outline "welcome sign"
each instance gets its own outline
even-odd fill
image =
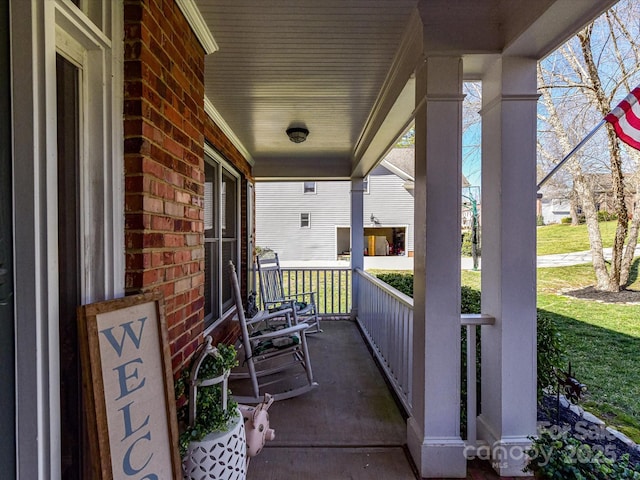
[[[87,416],[90,430],[92,463],[96,477],[105,480],[162,480],[180,477],[180,464],[178,456],[175,404],[169,352],[166,336],[166,330],[160,294],[146,294],[87,305],[80,308],[80,335]]]

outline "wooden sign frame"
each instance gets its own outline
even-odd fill
[[[126,297],[82,306],[78,310],[80,351],[82,364],[83,390],[91,459],[92,478],[101,480],[142,479],[157,480],[181,478],[181,464],[179,456],[177,420],[170,351],[161,292]]]

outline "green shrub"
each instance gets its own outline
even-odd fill
[[[477,314],[481,313],[481,291],[465,286],[461,286],[461,314]]]
[[[557,388],[557,380],[555,376],[555,372],[561,369],[564,364],[565,349],[562,343],[561,337],[556,324],[554,314],[545,310],[538,309],[537,314],[537,383],[538,399],[542,398],[543,390],[550,388],[552,389]]]
[[[466,257],[472,257],[472,232],[469,230],[467,230],[461,233],[461,254]],[[477,255],[481,254],[480,250],[480,246],[478,243],[477,247]]]
[[[542,430],[537,438],[532,438],[532,447],[526,452],[530,459],[528,464],[523,471],[535,473],[536,478],[566,480],[618,480],[625,479],[640,480],[640,472],[637,465],[631,465],[628,453],[617,459],[614,451],[607,451],[605,447],[595,448],[577,439],[566,431],[554,429],[554,431]]]
[[[597,218],[598,222],[603,222],[612,221],[617,219],[617,217],[616,213],[613,213],[605,211],[598,211],[597,214]]]
[[[563,224],[571,224],[572,222],[572,221],[571,217],[562,217],[560,223]]]
[[[393,273],[383,273],[376,275],[379,279],[408,296],[413,297],[413,274]]]
[[[199,387],[197,394],[196,417],[194,426],[188,426],[188,403],[184,404],[177,412],[178,420],[183,430],[179,437],[179,446],[180,458],[184,457],[190,442],[202,440],[208,434],[215,431],[223,431],[227,429],[229,424],[237,416],[237,403],[231,397],[231,392],[228,390],[227,411],[223,410],[222,396],[223,392],[222,383],[210,386]],[[217,348],[219,356],[208,355],[203,361],[198,372],[198,379],[208,379],[217,377],[225,371],[238,365],[236,358],[237,353],[233,345],[218,344]],[[185,398],[189,402],[194,400],[189,398],[189,379],[191,368],[182,370],[181,376],[175,381],[175,393],[176,399]],[[192,360],[197,360],[197,354]]]
[[[460,399],[461,425],[461,435],[466,438],[467,411],[467,327],[461,326],[461,350],[460,354],[461,362],[461,395]],[[480,291],[466,286],[462,286],[461,291],[461,314],[477,314],[481,313],[481,296]],[[476,329],[476,389],[477,407],[479,412],[479,404],[481,397],[481,334],[482,329]]]
[[[543,226],[545,225],[543,216],[541,215],[537,215],[536,218],[536,225],[539,226]]]

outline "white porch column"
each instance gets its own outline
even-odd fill
[[[364,225],[363,221],[364,215],[363,205],[364,185],[364,178],[352,178],[351,183],[351,226],[350,230],[351,238],[351,263],[352,273],[357,269],[364,269],[364,235],[363,231]],[[357,315],[358,309],[358,296],[359,278],[354,274],[352,274],[352,308],[351,315],[354,320]]]
[[[462,94],[462,60],[458,57],[428,57],[416,73],[416,102],[418,106],[415,119],[416,143],[415,212],[413,379],[412,416],[408,422],[408,446],[422,477],[466,478],[466,459],[463,453],[464,444],[460,436],[460,229]]]
[[[536,61],[531,59],[503,57],[490,67],[483,79],[482,144],[482,312],[496,317],[495,326],[484,328],[482,334],[482,410],[478,424],[479,437],[490,444],[493,466],[499,474],[509,476],[524,476],[522,469],[525,464],[523,451],[530,443],[526,436],[535,434],[536,424],[536,247],[535,243],[536,173]]]

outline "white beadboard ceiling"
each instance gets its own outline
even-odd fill
[[[254,170],[257,178],[348,178],[353,172],[364,173],[378,161],[394,138],[411,119],[414,102],[407,72],[419,61],[419,52],[406,43],[406,33],[423,23],[425,47],[435,52],[464,54],[465,75],[477,76],[491,56],[506,50],[520,55],[543,56],[617,0],[194,0],[219,49],[206,57],[205,64],[205,94],[219,115],[255,163]],[[289,126],[305,126],[310,132],[307,142],[299,144],[291,143],[284,132]],[[389,73],[392,69],[403,72],[396,78]],[[381,121],[390,113],[388,121]]]

